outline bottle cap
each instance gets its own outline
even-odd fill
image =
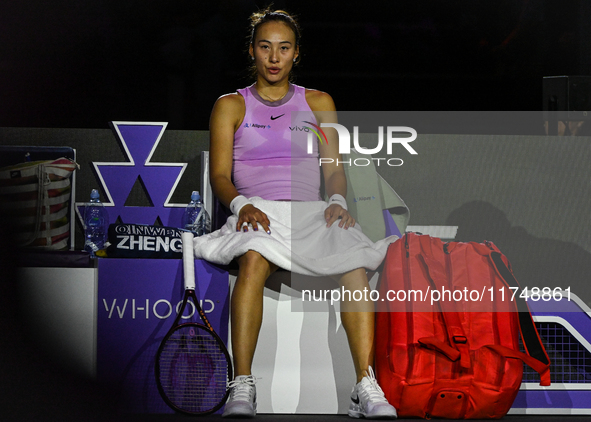
[[[200,196],[199,191],[193,191],[191,195],[191,200],[195,201],[200,200]]]
[[[90,194],[91,199],[98,199],[100,197],[99,193],[97,189],[93,189],[91,192],[91,196]]]

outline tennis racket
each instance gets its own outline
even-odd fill
[[[182,306],[171,328],[164,338],[156,354],[155,372],[158,389],[163,399],[172,409],[186,414],[201,415],[212,413],[222,407],[229,395],[228,381],[232,379],[232,366],[228,352],[223,342],[213,329],[201,307],[195,293],[195,277],[193,243],[193,232],[182,232],[184,285],[185,291]],[[204,324],[193,322],[179,323],[190,297]]]

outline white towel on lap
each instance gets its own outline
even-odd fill
[[[228,264],[235,258],[251,250],[257,251],[268,260],[281,268],[297,273],[312,276],[320,276],[342,274],[358,268],[376,269],[383,261],[389,244],[397,240],[398,236],[392,236],[374,243],[362,232],[358,224],[346,230],[338,226],[338,220],[328,229],[323,214],[328,204],[322,201],[310,202],[296,202],[270,201],[254,197],[250,199],[256,207],[265,213],[271,222],[270,226],[271,234],[266,234],[260,225],[258,232],[249,226],[249,232],[236,232],[237,216],[231,216],[220,230],[194,239],[195,256],[217,264]]]

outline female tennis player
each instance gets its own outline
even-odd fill
[[[253,417],[256,413],[256,390],[251,368],[263,315],[263,292],[265,281],[278,267],[304,275],[331,276],[349,291],[370,289],[365,269],[375,269],[382,263],[388,245],[396,236],[374,243],[365,236],[347,210],[345,176],[338,151],[338,135],[333,128],[320,128],[320,123],[337,123],[336,109],[331,96],[323,92],[290,84],[291,70],[300,58],[300,33],[297,21],[286,12],[267,10],[252,15],[249,49],[256,81],[253,85],[221,97],[215,102],[210,121],[210,177],[214,195],[234,213],[221,229],[209,235],[195,238],[196,257],[223,264],[237,259],[239,270],[231,301],[231,334],[235,379],[229,384],[232,389],[223,417]],[[374,308],[372,301],[351,301],[342,302],[341,319],[347,335],[357,378],[351,397],[349,415],[353,417],[396,418],[396,411],[387,401],[373,374]],[[310,152],[307,133],[311,130],[318,134]],[[320,196],[321,176],[329,202],[323,201]],[[319,158],[326,158],[320,168]]]

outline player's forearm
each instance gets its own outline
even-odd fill
[[[227,207],[229,207],[231,202],[235,197],[239,195],[238,191],[232,182],[227,176],[220,175],[218,176],[211,176],[211,182],[212,190],[215,196],[219,199],[221,203]]]
[[[347,185],[346,178],[344,172],[333,172],[325,181],[325,187],[328,198],[335,194],[339,194],[346,198],[347,190]]]

